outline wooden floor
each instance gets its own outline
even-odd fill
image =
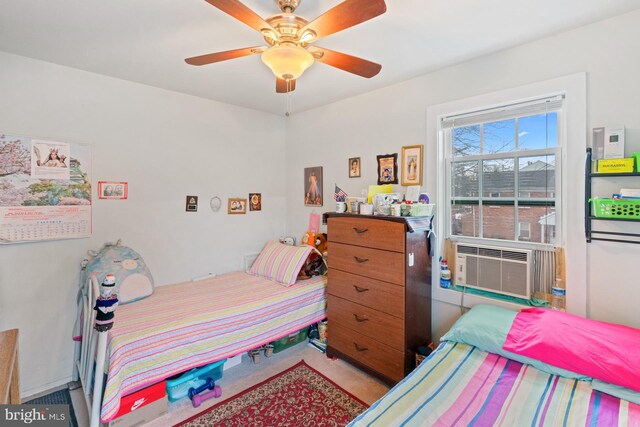
[[[145,425],[149,427],[165,427],[174,425],[266,379],[294,365],[302,360],[369,405],[373,403],[389,390],[388,386],[345,362],[340,360],[330,360],[322,353],[308,346],[305,342],[273,355],[268,359],[261,352],[259,364],[253,364],[250,358],[245,353],[241,364],[223,372],[223,377],[218,383],[222,388],[223,396],[218,399],[212,399],[203,403],[198,409],[193,408],[188,398],[177,402],[169,404],[169,412],[164,416],[156,419]],[[88,426],[88,418],[86,408],[83,402],[82,389],[71,392],[79,427]]]

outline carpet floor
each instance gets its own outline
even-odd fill
[[[366,409],[367,405],[302,361],[292,367],[202,412],[179,425],[184,427],[243,426],[344,426]]]
[[[67,388],[51,393],[47,395],[36,398],[23,403],[23,404],[42,405],[50,405],[59,404],[68,405],[70,410],[70,418],[69,423],[70,427],[78,427],[78,423],[75,414],[69,390]]]

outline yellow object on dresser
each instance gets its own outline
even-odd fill
[[[406,218],[380,217],[362,215],[326,214],[329,240],[328,261],[329,266],[327,315],[328,319],[328,339],[327,356],[341,358],[391,384],[398,382],[414,368],[416,348],[430,341],[431,327],[431,260],[427,235],[428,227],[410,231]]]

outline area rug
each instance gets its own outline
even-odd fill
[[[272,427],[303,426],[344,426],[366,409],[367,405],[312,368],[303,361],[294,366],[202,412],[178,425],[187,427],[238,426]]]

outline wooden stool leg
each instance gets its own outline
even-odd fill
[[[18,350],[16,347],[16,352],[12,375],[10,389],[10,404],[21,404],[20,391],[19,365],[18,359],[19,353],[18,355]]]

